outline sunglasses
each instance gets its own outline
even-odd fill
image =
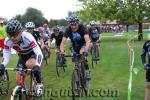
[[[77,26],[79,24],[76,23],[72,23],[69,25],[73,26]]]
[[[27,30],[31,30],[34,29],[30,27],[28,28],[27,29]]]
[[[19,35],[14,33],[14,35],[9,35],[8,33],[8,37],[10,38],[14,37],[12,38],[15,38]]]

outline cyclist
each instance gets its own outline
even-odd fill
[[[49,35],[44,33],[44,28],[43,27],[39,27],[38,30],[40,33],[41,38],[43,42],[42,44],[44,45],[41,45],[42,49],[45,48],[48,53],[48,57],[50,54],[50,47],[49,49],[50,45],[50,40]]]
[[[47,24],[43,24],[43,29],[44,33],[50,36],[51,34],[50,35],[50,30]]]
[[[40,32],[39,31],[35,29],[35,24],[32,22],[27,22],[25,25],[27,32],[31,33],[37,42],[41,42],[39,44],[42,48],[46,47],[43,45],[45,45]]]
[[[43,85],[41,81],[41,74],[40,67],[43,59],[43,55],[40,48],[38,44],[34,38],[31,34],[25,31],[22,31],[22,26],[20,22],[17,20],[13,19],[9,21],[6,26],[6,31],[8,36],[5,40],[4,42],[3,57],[2,63],[0,65],[0,75],[3,75],[4,73],[5,67],[8,63],[10,58],[11,52],[11,48],[14,48],[18,53],[19,57],[17,67],[19,67],[28,68],[33,70],[33,74],[36,80],[37,84],[36,83],[37,96],[41,96],[42,95],[42,91]]]
[[[68,20],[68,21],[70,24],[70,26],[66,29],[66,33],[65,31],[60,47],[60,48],[62,55],[64,52],[64,48],[65,50],[64,46],[66,42],[68,37],[70,38],[72,43],[74,52],[80,54],[85,53],[87,54],[90,47],[90,40],[89,35],[87,30],[83,25],[79,23],[79,18],[76,16],[70,16]],[[85,64],[86,73],[86,77],[89,81],[91,79],[90,70],[89,72],[88,62],[84,62]]]
[[[52,42],[53,39],[55,39],[55,42],[56,52],[60,52],[60,46],[63,36],[63,32],[61,31],[60,30],[57,26],[53,28],[53,33],[51,34],[50,41]],[[67,67],[66,63],[66,59],[64,57],[63,65],[64,63],[64,67]]]
[[[40,32],[36,30],[34,30],[35,28],[35,24],[32,22],[27,22],[25,25],[26,31],[32,34],[36,41],[38,42],[40,40],[41,40]],[[43,42],[40,42],[40,44],[41,43]],[[43,44],[41,44],[41,45],[42,45]]]
[[[4,41],[6,37],[6,33],[3,20],[0,20],[0,47],[2,52],[4,45]]]
[[[55,39],[55,43],[56,51],[59,52],[60,50],[60,46],[63,36],[63,31],[62,33],[58,27],[54,27],[53,29],[53,33],[51,34],[50,41],[52,42],[53,39]]]
[[[142,60],[142,64],[144,65],[144,69],[146,70],[146,78],[147,84],[146,82],[146,87],[145,100],[150,100],[150,40],[149,40],[144,43],[141,56]],[[146,61],[146,53],[148,56],[147,55],[148,58],[148,64]]]
[[[91,41],[92,42],[96,42],[97,52],[99,51],[99,43],[101,40],[101,36],[102,38],[101,34],[100,29],[96,24],[94,21],[92,21],[89,23],[88,32],[89,30],[89,34]]]

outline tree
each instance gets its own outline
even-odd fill
[[[80,0],[78,1],[82,2],[83,8],[84,9],[78,12],[80,16],[85,18],[88,19],[87,16],[87,12],[89,15],[88,17],[91,17],[97,20],[101,21],[105,21],[109,19],[112,20],[117,20],[117,21],[128,25],[136,23],[139,25],[138,33],[139,35],[138,39],[141,40],[143,37],[142,26],[143,22],[149,22],[150,20],[150,0]]]
[[[16,15],[15,18],[19,20],[21,22],[22,22],[23,25],[25,25],[25,23],[29,21],[33,21],[37,27],[43,25],[44,23],[48,23],[48,20],[44,17],[42,12],[41,11],[34,8],[29,7],[29,9],[28,7],[25,13],[26,14],[20,15]]]
[[[58,25],[63,26],[67,26],[68,24],[68,22],[64,19],[57,20],[55,19],[56,20],[52,19],[48,22],[49,27],[57,26]]]

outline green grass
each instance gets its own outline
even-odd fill
[[[100,51],[100,58],[101,58],[100,62],[96,67],[95,69],[92,69],[91,65],[91,61],[89,58],[89,62],[91,73],[92,73],[91,88],[90,86],[91,90],[95,90],[91,96],[92,97],[86,97],[82,100],[127,100],[128,87],[129,71],[129,61],[130,56],[128,51],[127,42],[127,40],[132,37],[130,36],[137,35],[134,33],[126,33],[125,36],[121,37],[107,37],[102,39]],[[44,82],[45,93],[44,96],[43,100],[71,100],[71,98],[67,96],[68,97],[63,97],[59,95],[60,90],[63,89],[63,91],[70,89],[71,85],[71,76],[73,68],[72,65],[71,59],[67,58],[68,67],[65,73],[59,78],[58,78],[56,74],[55,61],[55,55],[54,50],[48,64],[50,65],[46,66],[42,66],[42,75]],[[132,96],[132,100],[143,100],[144,96],[145,88],[145,73],[142,69],[137,75],[133,74],[133,81]],[[135,62],[134,67],[139,68],[143,67],[141,63],[141,59],[140,57],[141,51],[144,41],[137,41],[137,39],[135,39],[135,41],[131,43],[134,47],[135,53]],[[11,84],[11,88],[12,90],[16,83],[15,78],[15,73],[10,71],[9,75],[10,75]],[[16,64],[17,56],[13,55],[8,66],[15,66]],[[115,93],[111,98],[111,94],[107,95],[108,90],[117,91],[117,92],[116,96]],[[1,97],[0,96],[0,100],[8,100],[10,96],[10,93],[9,95],[5,95]],[[48,95],[48,91],[52,91],[52,93]],[[103,90],[100,93],[102,94],[98,94],[99,90]],[[144,36],[146,39],[146,34]]]

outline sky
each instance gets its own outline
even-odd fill
[[[78,0],[1,0],[0,11],[0,17],[4,17],[5,18],[10,19],[14,16],[18,14],[24,14],[26,10],[28,7],[32,7],[37,9],[41,11],[42,11],[42,14],[43,12],[45,18],[49,20],[52,19],[57,19],[66,18],[68,13],[68,11],[75,11],[80,9],[79,4],[80,3],[76,1]]]

